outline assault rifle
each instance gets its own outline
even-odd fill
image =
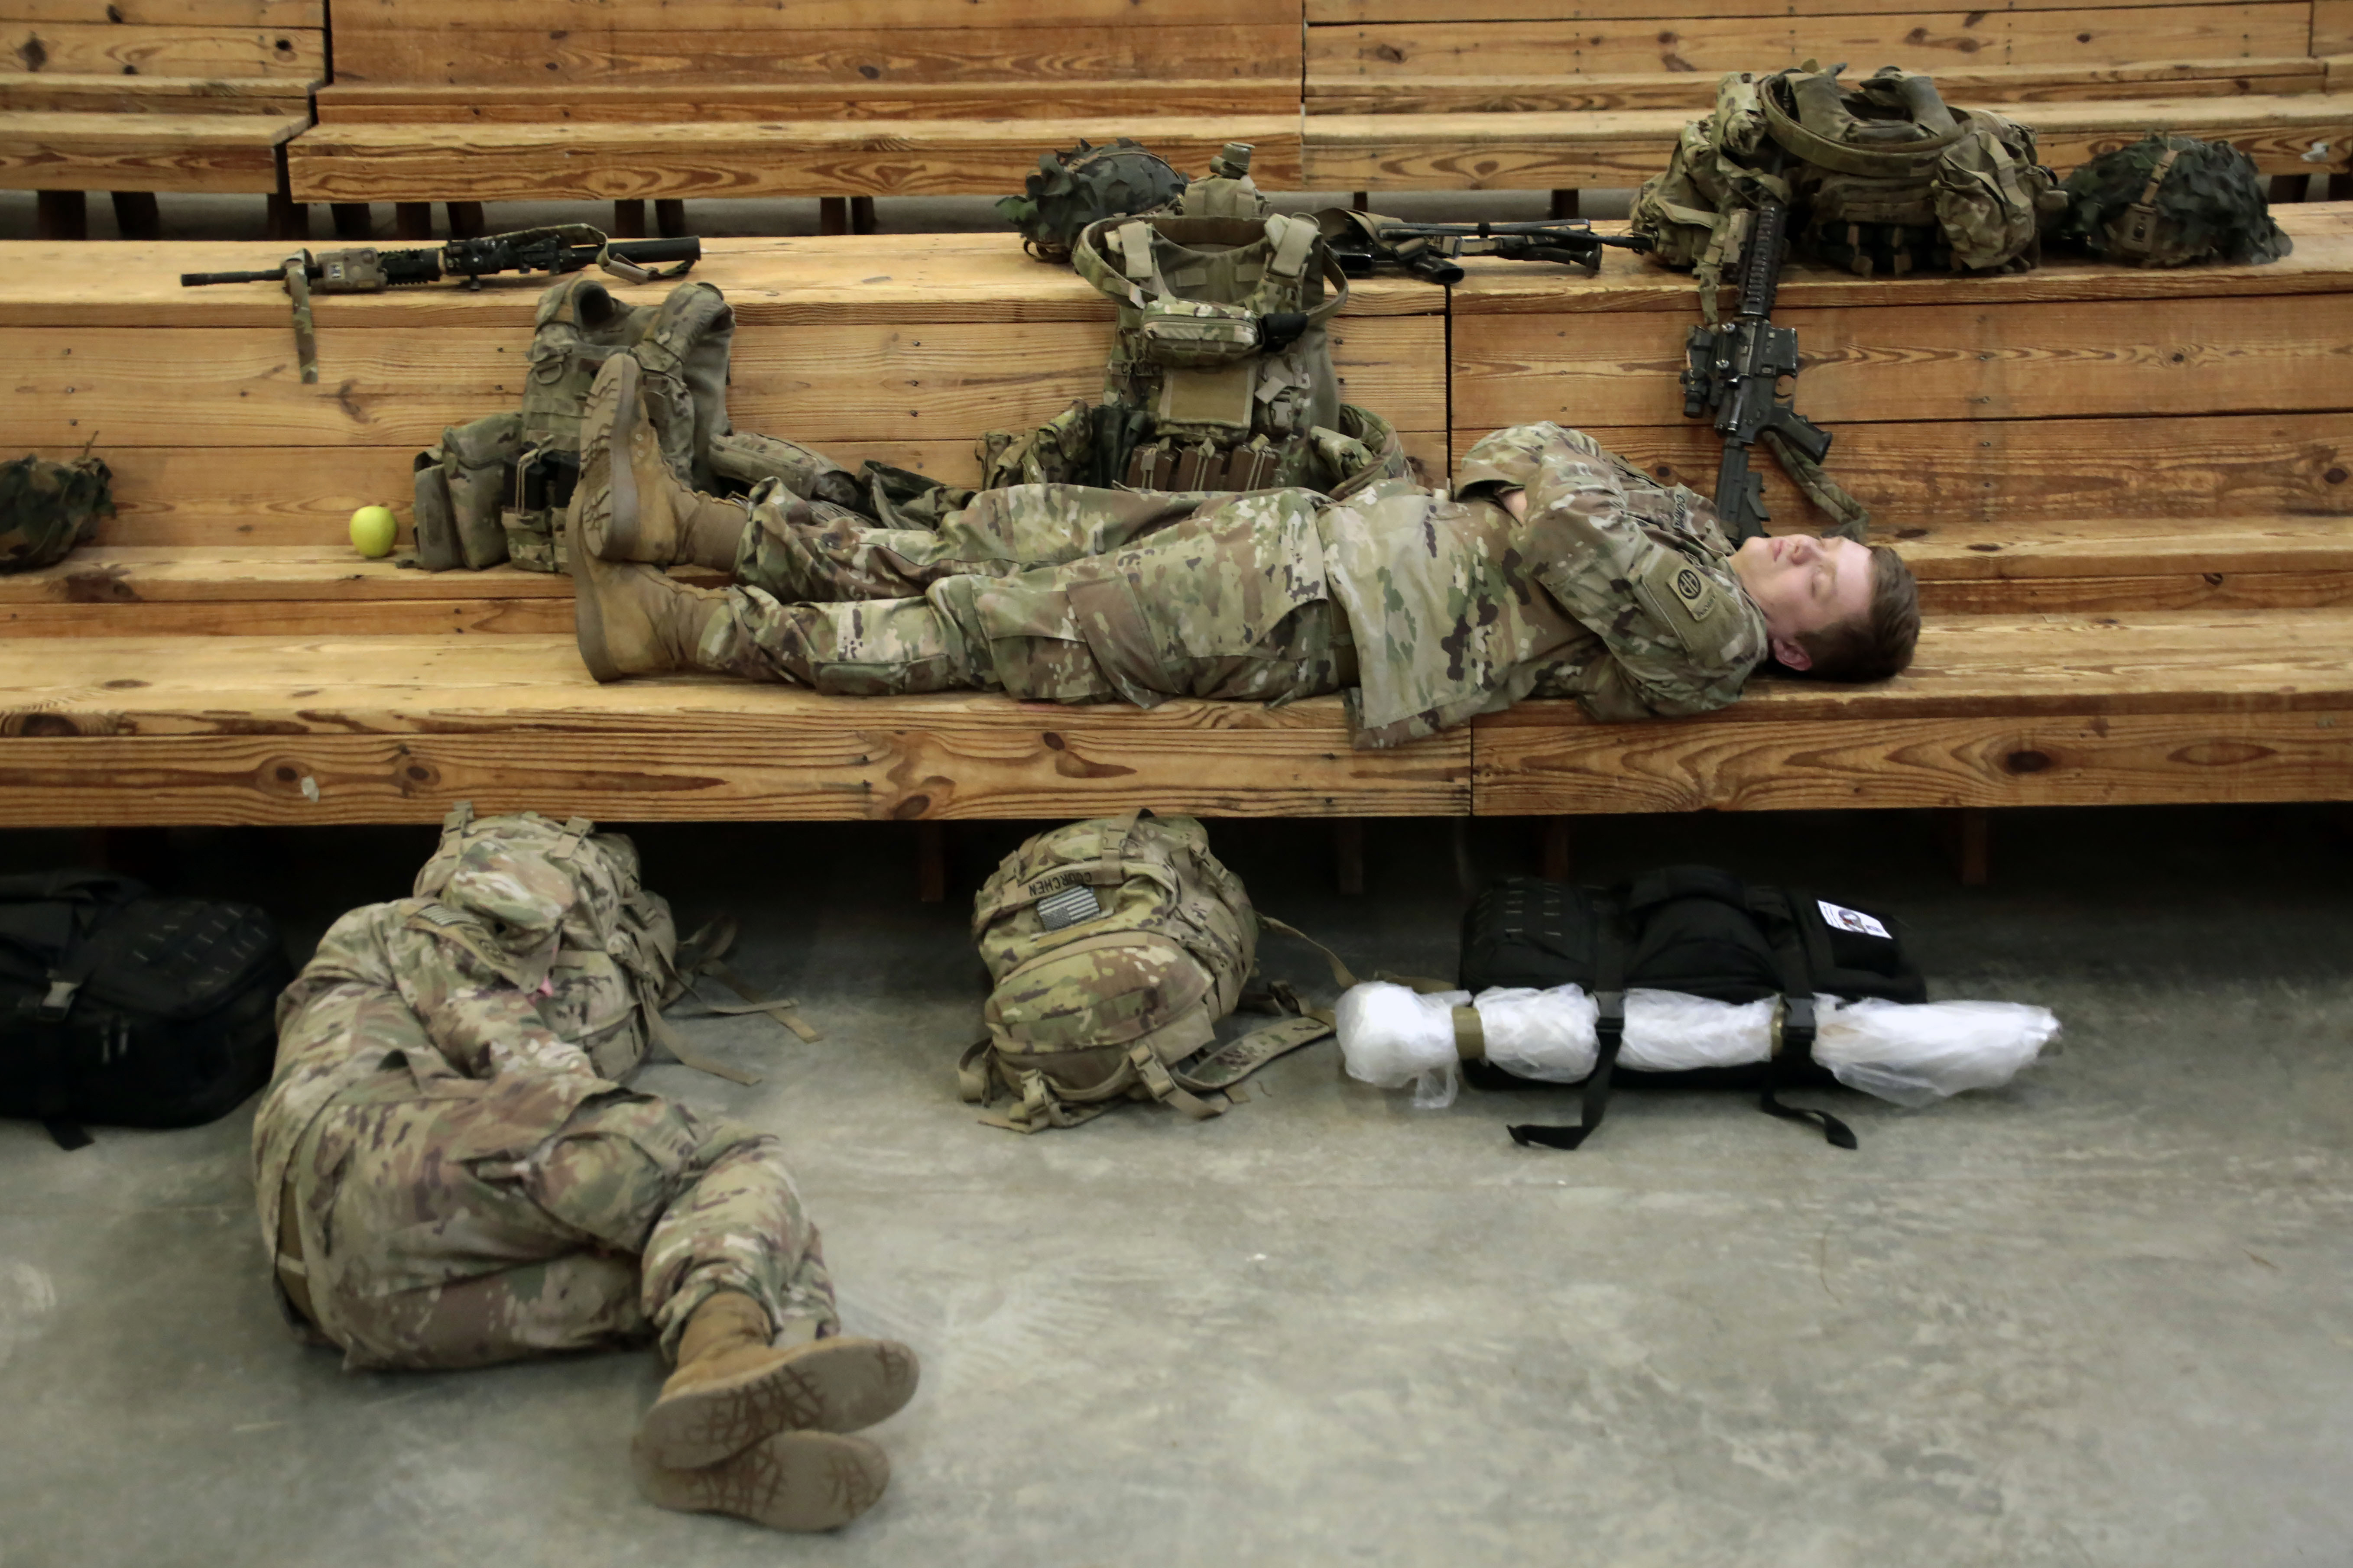
[[[1808,469],[1820,480],[1819,466],[1830,450],[1833,437],[1779,398],[1779,379],[1799,374],[1796,329],[1776,327],[1769,320],[1779,278],[1788,216],[1785,205],[1770,202],[1757,210],[1747,238],[1734,320],[1693,327],[1687,341],[1687,365],[1682,375],[1686,418],[1709,417],[1725,442],[1715,491],[1716,511],[1727,535],[1736,544],[1761,534],[1768,519],[1761,477],[1751,465],[1752,449],[1760,439],[1767,441],[1810,494]]]
[[[460,277],[468,289],[480,289],[482,277],[504,272],[565,274],[595,265],[629,283],[681,277],[702,258],[697,237],[614,243],[592,226],[573,224],[453,240],[441,247],[384,250],[368,246],[313,255],[306,248],[269,270],[181,274],[183,287],[282,280],[290,300],[302,383],[319,381],[311,294],[371,293]],[[660,263],[676,263],[664,271],[652,269]]]
[[[1604,247],[1616,247],[1639,252],[1651,250],[1653,241],[1647,236],[1597,234],[1584,219],[1464,224],[1419,224],[1335,209],[1343,221],[1322,225],[1345,273],[1352,277],[1369,276],[1378,265],[1392,265],[1442,284],[1453,284],[1463,276],[1459,258],[1468,256],[1518,261],[1551,261],[1576,268],[1589,277],[1598,274]]]

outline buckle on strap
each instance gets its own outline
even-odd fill
[[[41,1021],[48,1023],[60,1023],[68,1016],[82,982],[52,975],[49,979],[49,990],[40,1002],[35,1005],[33,1011]]]

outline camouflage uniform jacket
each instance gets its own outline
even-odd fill
[[[1532,696],[1573,697],[1602,722],[1695,713],[1729,705],[1769,648],[1762,615],[1739,584],[1711,504],[1684,488],[1661,486],[1581,433],[1542,423],[1496,431],[1473,447],[1458,478],[1471,497],[1450,500],[1388,484],[1322,514],[1330,585],[1348,614],[1360,679],[1350,702],[1357,746],[1396,745]],[[1489,494],[1497,486],[1527,491],[1525,519],[1517,520]]]
[[[279,1005],[280,1044],[275,1075],[256,1119],[252,1149],[265,1245],[277,1247],[280,1197],[290,1162],[311,1125],[332,1100],[355,1092],[397,1099],[471,1098],[512,1114],[476,1119],[470,1145],[440,1151],[451,1161],[485,1157],[527,1150],[584,1100],[619,1087],[600,1076],[587,1053],[550,1026],[540,998],[551,995],[554,942],[537,954],[507,955],[483,940],[473,921],[436,900],[415,898],[362,907],[338,919]],[[322,1150],[321,1164],[332,1165],[332,1151]]]

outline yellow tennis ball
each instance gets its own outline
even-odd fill
[[[382,505],[367,505],[355,510],[350,521],[350,535],[353,545],[364,557],[379,558],[389,555],[395,547],[396,530],[396,520],[393,510]]]

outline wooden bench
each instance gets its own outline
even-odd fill
[[[1703,18],[1681,17],[1652,0],[1610,0],[1568,8],[1517,0],[1307,0],[1306,170],[1310,189],[1556,189],[1565,214],[1580,188],[1634,186],[1663,167],[1681,126],[1710,107],[1723,72],[1846,59],[1857,75],[1893,62],[1934,74],[1949,101],[1999,108],[2039,130],[2043,160],[2061,171],[2155,129],[2232,140],[2274,176],[2341,175],[2353,166],[2353,99],[2323,61],[2346,0],[2256,0],[2221,5],[2168,0],[2099,7],[2026,0],[2007,9],[1923,13],[1865,0],[1722,0]]]
[[[681,232],[689,197],[819,196],[828,232],[871,227],[873,196],[1018,193],[1041,152],[1130,133],[1193,174],[1229,140],[1254,142],[1257,177],[1270,190],[1299,186],[1300,31],[1295,6],[1271,12],[1250,0],[807,0],[788,7],[747,6],[724,0],[616,0],[586,16],[568,0],[376,0],[336,11],[336,83],[318,95],[319,126],[291,145],[289,168],[298,200],[404,203],[412,232],[433,200],[459,203],[452,224],[470,226],[481,201],[578,197],[623,203],[619,229],[642,233],[643,201],[653,200],[664,232]]]
[[[1534,703],[1475,722],[1473,801],[1482,815],[1834,805],[1936,806],[2353,798],[2353,206],[2286,208],[2296,254],[2275,266],[2148,272],[2068,262],[2007,278],[1858,280],[1837,273],[1793,271],[1780,291],[1776,321],[1800,332],[1797,405],[1834,432],[1831,468],[1873,511],[1873,539],[1899,544],[1922,581],[1926,618],[1916,667],[1899,680],[1865,689],[1768,679],[1723,715],[1635,729],[1586,724],[1565,704]],[[1497,263],[1476,264],[1451,302],[1456,453],[1503,418],[1571,418],[1651,471],[1712,491],[1720,447],[1704,423],[1683,419],[1678,375],[1694,309],[1690,280],[1615,254],[1592,285],[1570,291]],[[1819,521],[1769,459],[1762,463],[1777,531]]]
[[[1350,750],[1338,704],[1066,709],[973,696],[855,700],[695,676],[596,687],[571,645],[565,581],[509,571],[430,575],[357,561],[337,547],[350,507],[406,493],[407,454],[448,422],[505,405],[535,287],[321,300],[321,384],[296,383],[280,298],[265,289],[179,292],[174,273],[239,260],[191,247],[121,247],[108,288],[51,275],[36,246],[0,248],[0,328],[28,368],[0,396],[29,437],[70,450],[97,425],[122,478],[123,516],[98,548],[47,573],[1,582],[0,814],[4,825],[431,821],[455,799],[617,818],[1071,816],[1141,804],[1219,815],[1372,816],[2353,797],[2353,405],[2341,350],[2353,312],[2353,226],[2341,207],[2290,212],[2298,254],[2274,268],[2152,274],[2071,266],[1998,279],[1792,278],[1783,297],[1809,355],[1799,399],[1838,432],[1834,465],[1915,560],[1931,611],[1916,670],[1874,689],[1765,680],[1730,711],[1690,721],[1599,726],[1566,703],[1535,703],[1389,753]],[[1093,385],[1108,311],[1069,274],[1026,262],[1005,237],[715,242],[702,273],[727,289],[743,320],[733,409],[744,426],[954,474],[978,429],[1035,418]],[[1482,263],[1453,295],[1411,279],[1366,283],[1335,333],[1349,395],[1396,418],[1430,461],[1492,425],[1567,417],[1659,470],[1712,484],[1713,437],[1682,418],[1672,377],[1693,308],[1687,282],[1617,256],[1598,280]],[[1775,475],[1784,527],[1805,515]]]
[[[311,121],[309,89],[325,75],[325,0],[0,0],[0,24],[17,70],[0,72],[0,186],[37,190],[39,229],[45,238],[80,238],[86,234],[86,191],[111,191],[119,228],[128,237],[153,237],[159,219],[156,193],[250,193],[269,197],[272,233],[290,233],[297,220],[288,199],[284,146]]]

